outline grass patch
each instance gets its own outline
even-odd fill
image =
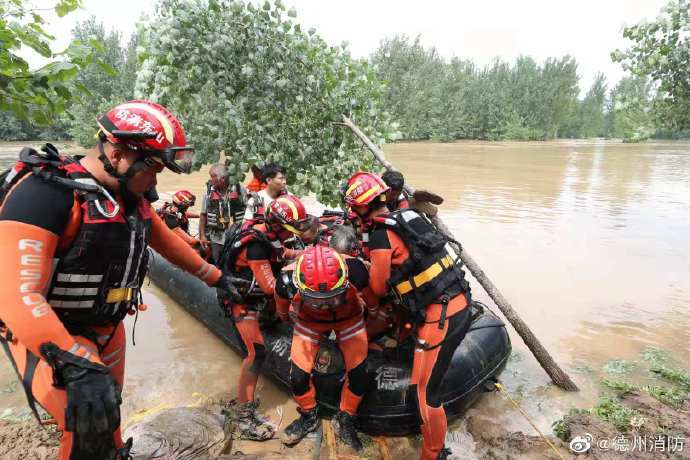
[[[655,364],[659,364],[664,363],[669,361],[670,357],[669,352],[663,349],[658,347],[648,346],[641,352],[642,360]]]
[[[559,438],[566,443],[570,439],[571,435],[570,429],[568,427],[563,417],[552,424],[553,433]]]
[[[610,374],[626,374],[630,373],[636,369],[637,365],[633,362],[621,359],[614,359],[609,361],[604,365],[602,369],[606,372]]]
[[[601,384],[610,389],[614,390],[618,392],[625,393],[631,392],[639,390],[639,387],[619,380],[609,379],[602,379]]]
[[[631,426],[631,419],[638,414],[634,411],[612,398],[608,397],[602,397],[597,405],[591,409],[591,413],[604,421],[611,423],[620,431],[627,431]]]
[[[657,400],[667,405],[677,409],[683,405],[683,402],[689,399],[690,395],[686,392],[677,388],[672,387],[654,386],[649,385],[642,388],[642,389]]]
[[[690,375],[688,372],[681,369],[676,369],[672,368],[662,365],[658,365],[651,368],[651,372],[679,386],[685,390],[685,391],[690,392]]]

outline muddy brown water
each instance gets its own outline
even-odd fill
[[[601,368],[612,359],[640,360],[640,353],[650,345],[669,351],[679,364],[690,363],[690,142],[652,142],[637,145],[591,140],[532,143],[461,142],[450,144],[414,143],[389,145],[385,149],[390,161],[402,171],[410,184],[442,194],[446,200],[441,210],[444,220],[557,360],[572,375],[583,391],[569,395],[554,388],[520,339],[511,331],[515,353],[502,377],[507,388],[544,431],[570,407],[590,407],[599,395],[598,379],[607,375]],[[129,336],[124,407],[125,421],[144,409],[193,403],[202,395],[234,390],[240,359],[163,293],[151,285],[144,296],[150,308],[139,317],[136,327],[136,348],[131,346],[132,317],[127,319]],[[471,411],[482,414],[512,430],[533,431],[504,397],[493,394],[483,397]],[[0,412],[24,413],[24,397],[14,384],[7,359],[0,360]],[[266,409],[275,420],[277,407],[285,410],[283,426],[294,417],[294,405],[284,390],[264,380],[260,391]],[[158,182],[163,199],[179,188],[189,188],[200,197],[208,172],[204,171],[183,177],[164,172]],[[0,167],[9,163],[22,143],[0,143]],[[493,305],[477,283],[473,281],[474,297]],[[308,200],[311,210],[319,206],[312,200]],[[645,374],[630,377],[645,380]]]

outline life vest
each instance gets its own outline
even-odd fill
[[[409,202],[406,195],[403,193],[401,193],[396,197],[394,207],[396,208],[393,210],[399,210],[409,208]]]
[[[391,276],[389,282],[395,298],[409,313],[413,321],[422,322],[426,315],[426,308],[429,304],[446,302],[464,292],[469,298],[470,288],[459,262],[448,251],[446,246],[449,240],[424,215],[413,209],[405,209],[372,218],[375,228],[382,228],[391,230],[402,239],[410,254],[409,258],[399,266],[391,268]]]
[[[113,198],[74,157],[59,156],[56,150],[49,153],[48,161],[40,162],[41,156],[35,151],[25,152],[23,165],[15,165],[16,177],[32,172],[41,178],[73,188],[75,196],[75,205],[72,209],[72,218],[60,240],[55,256],[53,274],[46,292],[47,301],[70,332],[79,333],[84,326],[100,326],[118,323],[140,300],[140,288],[148,267],[148,244],[151,227],[151,204],[144,198],[139,199],[136,208],[126,211],[124,206]]]
[[[161,208],[156,211],[163,221],[165,222],[165,218],[168,216],[173,216],[178,222],[179,226],[184,232],[189,233],[189,219],[185,212],[181,212],[173,203],[166,202]]]
[[[236,221],[228,230],[225,235],[225,243],[220,258],[219,266],[223,272],[235,276],[242,278],[251,282],[250,286],[245,291],[241,293],[246,303],[251,304],[266,297],[254,276],[252,270],[248,267],[237,267],[237,261],[240,254],[251,242],[256,242],[264,246],[271,255],[268,263],[275,267],[281,257],[283,247],[279,239],[273,235],[262,231],[253,226],[248,228],[244,227],[241,221]]]
[[[217,190],[208,181],[207,186],[207,193],[206,224],[209,229],[217,231],[224,231],[229,228],[232,223],[241,221],[243,217],[245,208],[245,204],[241,185],[237,183],[231,186],[226,195]]]

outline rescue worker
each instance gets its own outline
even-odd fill
[[[385,171],[380,178],[385,182],[389,189],[386,193],[386,204],[390,212],[391,211],[395,211],[401,209],[405,209],[410,207],[409,201],[404,191],[404,176],[399,172],[391,169]]]
[[[207,189],[202,204],[199,223],[199,239],[203,249],[207,249],[210,247],[213,263],[218,264],[220,253],[224,245],[225,233],[232,223],[242,220],[247,200],[247,192],[241,184],[237,183],[230,185],[229,181],[230,177],[227,167],[223,164],[215,164],[209,169],[210,179],[207,183]]]
[[[238,400],[242,405],[244,416],[239,426],[243,439],[264,440],[272,438],[275,429],[255,413],[259,403],[255,399],[255,391],[258,380],[258,375],[265,357],[264,340],[259,327],[259,308],[265,305],[267,298],[273,306],[276,279],[274,273],[279,273],[283,250],[282,242],[294,235],[300,235],[308,226],[308,216],[302,202],[295,195],[285,195],[270,203],[266,211],[265,223],[257,223],[239,233],[229,242],[222,259],[223,269],[238,277],[251,281],[250,289],[243,294],[243,299],[232,304],[229,312],[246,350],[238,381]]]
[[[199,245],[199,240],[189,234],[189,218],[198,218],[199,214],[194,213],[188,210],[195,204],[196,197],[189,190],[179,190],[173,194],[172,203],[167,202],[156,212],[170,229],[192,247]]]
[[[320,245],[307,247],[294,264],[285,268],[276,288],[276,305],[278,313],[285,322],[290,322],[289,311],[291,304],[294,316],[294,326],[290,358],[291,362],[290,383],[300,416],[285,428],[281,441],[287,445],[295,444],[318,427],[319,418],[316,391],[311,379],[311,374],[321,342],[333,331],[344,358],[347,376],[341,392],[339,411],[333,419],[334,429],[343,442],[359,452],[363,449],[354,425],[357,410],[368,384],[366,362],[368,342],[364,321],[363,301],[359,294],[368,287],[368,272],[361,260],[341,255],[335,249]]]
[[[280,196],[287,194],[286,186],[287,182],[284,167],[274,163],[270,163],[263,166],[261,173],[261,182],[266,186],[256,193],[252,193],[248,200],[244,216],[244,220],[249,226],[256,216],[263,216],[269,204]]]
[[[4,257],[0,270],[0,327],[0,341],[21,380],[30,407],[37,415],[36,404],[41,406],[52,416],[61,432],[59,459],[128,459],[131,439],[123,444],[120,428],[120,408],[125,366],[125,333],[122,320],[127,314],[146,309],[141,302],[141,285],[147,269],[147,248],[149,244],[170,261],[196,276],[209,285],[238,294],[229,277],[204,261],[161,221],[144,195],[156,185],[156,175],[167,168],[177,173],[189,172],[192,158],[182,126],[166,108],[148,101],[131,101],[116,106],[97,118],[99,128],[97,145],[83,158],[61,157],[49,144],[44,147],[44,156],[27,147],[21,154],[0,210],[0,249]]]
[[[248,192],[254,192],[258,193],[260,191],[266,188],[267,184],[262,181],[262,175],[261,168],[256,165],[252,165],[250,169],[252,173],[252,178],[247,184],[246,188]]]
[[[397,306],[413,329],[415,341],[415,349],[411,380],[418,403],[423,439],[421,459],[447,458],[449,451],[443,447],[448,424],[441,399],[440,385],[454,352],[464,337],[470,325],[470,289],[463,272],[446,249],[447,238],[424,216],[414,209],[405,209],[390,213],[386,206],[386,193],[389,188],[381,178],[372,173],[358,172],[349,179],[345,199],[347,205],[365,221],[372,224],[369,243],[371,263],[369,287],[379,298],[387,295],[391,285],[393,295],[399,299]]]

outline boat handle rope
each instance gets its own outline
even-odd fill
[[[510,395],[507,391],[499,382],[495,382],[494,385],[496,389],[508,398],[508,399],[515,407],[524,417],[528,422],[537,432],[541,438],[554,452],[561,460],[565,460],[565,458],[560,451],[559,452],[550,440],[542,433],[531,418]]]

